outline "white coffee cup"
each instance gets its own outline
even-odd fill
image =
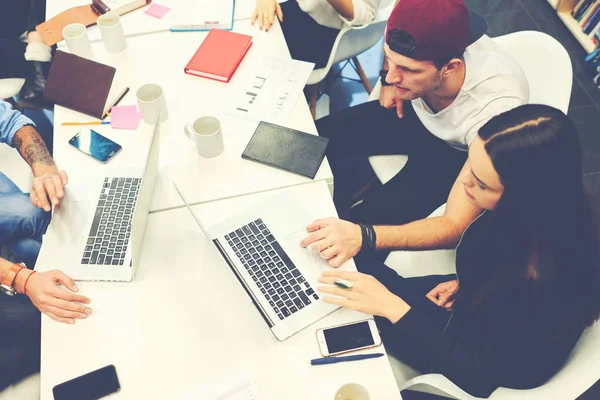
[[[122,24],[119,15],[114,13],[105,13],[97,19],[97,24],[99,27],[102,39],[108,52],[115,53],[123,51],[127,46],[127,44]]]
[[[91,44],[88,37],[86,26],[80,23],[72,23],[63,28],[62,34],[65,41],[70,52],[78,56],[90,59],[93,58],[93,54]]]
[[[370,396],[368,392],[362,385],[355,383],[349,383],[344,385],[338,389],[335,395],[334,400],[370,400]]]
[[[217,118],[209,116],[205,116],[197,119],[191,124],[187,124],[184,129],[185,134],[192,140],[194,140],[196,145],[196,149],[199,155],[206,158],[212,158],[221,154],[224,150],[224,143],[221,123]]]
[[[165,122],[168,118],[168,113],[163,90],[158,84],[147,84],[142,86],[137,90],[136,95],[138,105],[142,118],[146,123],[153,124],[155,121],[158,109],[160,109],[160,116],[159,123]]]

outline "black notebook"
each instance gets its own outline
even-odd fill
[[[241,157],[308,177],[313,180],[322,162],[329,140],[325,138],[277,125],[261,121]]]

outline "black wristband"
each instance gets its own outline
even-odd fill
[[[392,86],[392,84],[391,84],[386,81],[386,77],[388,73],[388,70],[381,70],[380,73],[380,81],[382,86]]]
[[[372,225],[358,224],[361,229],[362,239],[362,243],[360,251],[362,252],[366,250],[372,252],[376,250],[376,236],[375,231]]]
[[[358,223],[360,224],[358,224],[361,230],[362,242],[361,247],[359,252],[363,252],[366,249],[368,249],[368,236],[367,229],[365,225]]]
[[[376,249],[376,234],[373,225],[367,225],[366,227],[369,234],[369,240],[370,238],[369,247],[371,251],[375,251]]]

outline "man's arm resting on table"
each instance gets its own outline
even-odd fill
[[[24,160],[30,165],[35,176],[40,176],[39,170],[44,171],[45,174],[49,170],[55,173],[58,173],[55,163],[50,155],[46,146],[39,134],[32,125],[26,125],[17,131],[14,136],[12,146],[18,150]]]
[[[399,226],[374,226],[377,238],[376,249],[424,250],[433,249],[453,248],[457,246],[463,233],[474,219],[481,214],[482,209],[470,203],[463,192],[462,184],[459,179],[469,166],[467,161],[453,185],[447,201],[446,208],[443,216],[423,219]]]
[[[68,182],[68,177],[64,171],[59,172],[42,139],[33,126],[29,125],[25,125],[16,132],[11,145],[18,150],[24,160],[31,166],[34,178],[31,194],[30,195],[32,203],[36,206],[42,208],[46,211],[50,211],[51,209],[48,199],[56,206],[64,196],[64,187]]]

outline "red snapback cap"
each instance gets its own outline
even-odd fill
[[[386,30],[386,42],[392,51],[417,60],[434,60],[434,59],[454,56],[463,51],[471,44],[484,35],[487,29],[487,22],[479,15],[468,10],[463,0],[400,0],[388,19]],[[397,42],[403,44],[398,47]]]

